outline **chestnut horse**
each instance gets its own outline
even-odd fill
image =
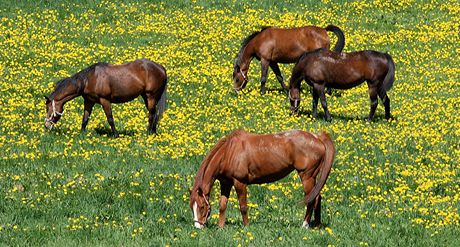
[[[63,108],[64,104],[75,97],[82,96],[84,100],[84,112],[81,130],[85,132],[93,106],[97,103],[102,105],[104,111],[111,129],[112,136],[118,136],[114,123],[112,112],[111,103],[123,103],[131,101],[141,95],[148,110],[148,134],[156,133],[156,127],[157,123],[161,117],[166,105],[166,89],[167,77],[165,68],[159,64],[146,59],[140,59],[132,62],[120,65],[111,65],[107,63],[97,63],[77,73],[71,77],[66,78],[56,83],[55,91],[48,97],[45,96],[46,100],[47,114],[45,120],[45,127],[49,129],[58,121],[63,113]]]
[[[357,86],[366,81],[368,86],[368,91],[371,103],[370,110],[367,120],[371,121],[374,116],[378,102],[377,95],[382,100],[385,108],[385,119],[392,118],[390,111],[390,100],[387,93],[393,85],[395,76],[395,65],[392,58],[389,54],[370,50],[348,53],[340,53],[331,51],[324,49],[319,49],[304,54],[293,68],[290,83],[289,100],[290,98],[291,109],[293,114],[297,113],[300,106],[300,87],[301,81],[305,80],[313,89],[313,107],[312,114],[316,119],[318,99],[321,99],[321,103],[325,113],[325,121],[331,121],[331,116],[328,110],[324,92],[324,88],[328,87],[336,89],[348,89]]]
[[[272,27],[264,27],[261,31],[255,32],[244,39],[240,49],[234,66],[233,77],[233,87],[236,92],[241,91],[246,85],[248,81],[248,72],[251,61],[254,57],[261,61],[261,69],[262,73],[260,81],[261,85],[260,91],[262,95],[266,92],[265,85],[267,79],[268,67],[270,66],[284,90],[288,90],[287,86],[284,85],[282,76],[279,68],[278,63],[293,63],[297,62],[301,55],[306,52],[321,48],[329,49],[330,45],[330,40],[327,31],[332,31],[339,37],[333,51],[341,52],[345,44],[345,40],[344,35],[340,28],[330,25],[325,28],[313,26],[309,26],[287,29]]]
[[[329,135],[324,132],[317,134],[310,133],[298,130],[294,130],[273,134],[259,135],[239,130],[220,140],[208,154],[202,163],[197,174],[193,188],[190,193],[190,206],[193,212],[194,226],[201,229],[210,215],[211,209],[209,199],[212,187],[216,179],[220,181],[221,189],[219,226],[223,227],[225,223],[225,212],[231,188],[235,187],[239,202],[244,225],[248,225],[247,184],[258,184],[274,182],[284,177],[294,170],[298,172],[302,182],[307,208],[304,220],[303,227],[309,228],[313,210],[315,209],[315,226],[319,226],[321,221],[320,210],[321,199],[320,192],[323,187],[330,172],[335,153],[335,147]],[[318,182],[316,182],[316,176],[321,172]]]

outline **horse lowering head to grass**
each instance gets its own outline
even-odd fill
[[[294,170],[298,173],[302,182],[304,193],[304,200],[307,206],[306,214],[304,218],[303,227],[309,227],[314,208],[315,220],[314,226],[320,225],[321,221],[320,211],[321,203],[320,191],[325,184],[333,163],[335,148],[332,140],[328,134],[324,132],[317,134],[310,133],[298,130],[294,130],[273,134],[258,135],[238,130],[218,142],[208,154],[202,163],[196,176],[194,185],[190,193],[190,206],[193,214],[194,226],[202,229],[211,213],[211,205],[209,201],[211,190],[216,179],[220,181],[221,191],[220,205],[219,226],[223,227],[225,223],[225,212],[231,189],[235,187],[239,202],[244,225],[248,225],[247,184],[258,184],[274,182],[286,176]],[[317,173],[321,173],[320,178],[316,181]]]
[[[311,51],[320,48],[330,49],[330,39],[326,31],[332,31],[337,35],[338,39],[337,43],[334,48],[334,51],[341,52],[345,44],[345,40],[344,35],[340,28],[330,25],[325,28],[310,26],[286,29],[273,27],[264,27],[261,31],[255,32],[244,39],[238,53],[233,72],[233,87],[236,92],[241,91],[246,85],[248,81],[248,72],[250,63],[254,57],[261,61],[261,70],[262,74],[260,80],[261,86],[260,90],[262,95],[266,92],[265,85],[267,79],[268,67],[272,69],[283,89],[288,91],[288,88],[284,85],[282,76],[279,68],[278,63],[293,63],[297,62],[301,55],[308,51]]]
[[[146,59],[140,59],[132,62],[120,65],[111,65],[107,63],[97,63],[73,75],[58,82],[55,89],[46,99],[47,114],[45,120],[45,127],[51,129],[63,115],[64,108],[64,104],[75,97],[82,96],[84,100],[84,112],[81,130],[85,131],[93,106],[97,103],[102,105],[104,111],[111,129],[112,136],[118,136],[113,119],[111,103],[123,103],[131,101],[141,95],[148,110],[148,134],[156,133],[156,127],[157,123],[161,117],[166,105],[166,89],[167,77],[165,68],[159,64]]]
[[[370,50],[357,52],[345,53],[334,52],[324,49],[320,49],[304,54],[293,68],[289,89],[289,97],[292,113],[296,114],[300,106],[300,85],[304,79],[313,89],[313,107],[312,114],[316,119],[318,99],[321,99],[321,103],[324,110],[326,120],[330,122],[331,116],[328,110],[324,90],[325,87],[337,89],[348,89],[357,86],[366,81],[368,86],[368,91],[371,103],[368,118],[368,122],[373,119],[378,103],[378,96],[382,100],[385,108],[385,119],[392,118],[390,111],[390,100],[387,93],[393,85],[395,76],[395,65],[392,58],[389,54]]]

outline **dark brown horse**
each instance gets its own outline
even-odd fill
[[[282,75],[279,68],[278,63],[293,63],[297,62],[301,55],[306,52],[321,48],[330,49],[330,40],[327,31],[332,31],[339,37],[333,51],[341,52],[345,44],[345,39],[342,30],[334,25],[330,25],[325,28],[313,26],[308,26],[297,28],[285,29],[273,27],[264,27],[261,31],[255,32],[244,39],[240,49],[234,66],[233,77],[233,87],[236,92],[241,91],[246,85],[248,81],[248,72],[251,61],[254,57],[261,61],[261,69],[262,73],[260,81],[261,85],[261,94],[265,94],[265,84],[267,79],[268,67],[272,69],[284,90],[289,90],[284,84]]]
[[[56,88],[46,100],[47,112],[45,123],[45,127],[49,129],[58,121],[63,113],[63,107],[66,102],[78,96],[82,96],[84,100],[84,112],[81,130],[85,131],[93,107],[96,103],[101,104],[111,128],[111,135],[118,136],[114,123],[112,112],[111,103],[124,103],[132,100],[141,95],[148,110],[148,134],[156,133],[156,127],[157,123],[161,117],[166,105],[166,89],[167,77],[165,68],[159,64],[146,59],[140,59],[132,62],[120,65],[111,65],[107,63],[97,63],[77,73],[71,77],[63,79],[56,84]]]
[[[320,207],[321,199],[320,192],[327,180],[333,161],[335,153],[335,148],[331,138],[327,133],[323,132],[316,134],[295,130],[275,134],[259,135],[239,130],[220,140],[208,154],[202,163],[197,174],[190,196],[190,204],[193,214],[195,227],[202,228],[210,215],[211,209],[209,199],[212,187],[216,179],[220,180],[221,190],[219,226],[223,227],[225,223],[225,212],[231,188],[235,187],[239,202],[244,225],[248,225],[247,184],[258,184],[274,182],[284,177],[294,170],[297,171],[302,181],[307,209],[302,227],[309,227],[313,211],[315,208],[315,226],[321,225]],[[317,183],[316,177],[320,171],[321,175]]]
[[[368,121],[372,120],[374,116],[378,102],[377,95],[382,100],[385,108],[385,119],[392,118],[390,111],[390,100],[387,93],[393,85],[395,76],[395,65],[392,58],[389,54],[372,51],[364,51],[348,53],[341,53],[325,50],[327,49],[318,49],[318,50],[306,53],[302,56],[297,64],[293,68],[290,82],[290,86],[289,96],[292,112],[297,114],[300,104],[300,87],[301,81],[305,80],[313,89],[313,109],[312,114],[316,119],[318,99],[321,99],[321,103],[325,113],[325,119],[330,122],[331,116],[328,110],[324,92],[324,88],[327,87],[338,89],[348,89],[357,86],[366,80],[371,103]]]

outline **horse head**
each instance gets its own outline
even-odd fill
[[[46,102],[45,102],[47,110],[47,113],[45,119],[45,127],[48,129],[52,129],[53,125],[57,123],[63,114],[63,101],[61,100],[56,100],[53,98],[52,100],[45,96]]]
[[[197,228],[202,229],[210,216],[211,208],[209,201],[209,196],[205,195],[200,187],[193,189],[190,194],[190,207],[192,211],[193,215],[194,225]]]
[[[233,77],[233,88],[237,93],[243,89],[246,85],[248,81],[247,73],[247,69],[245,73],[242,68],[237,64],[236,64],[234,68]]]
[[[290,108],[292,112],[293,115],[298,113],[298,111],[300,107],[300,99],[301,101],[300,94],[300,89],[296,88],[291,88],[289,91],[288,95],[289,97],[291,107]]]

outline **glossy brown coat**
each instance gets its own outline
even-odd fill
[[[327,31],[333,31],[338,37],[338,41],[333,50],[340,52],[343,48],[345,43],[345,39],[342,31],[336,26],[330,25],[325,28],[313,26],[307,26],[303,27],[286,29],[273,27],[267,27],[258,32],[255,32],[245,38],[239,51],[236,62],[234,66],[233,78],[234,82],[233,86],[235,91],[240,91],[246,86],[248,79],[247,73],[251,62],[254,57],[261,61],[261,94],[265,93],[265,84],[267,79],[268,67],[271,67],[283,89],[289,89],[284,85],[282,76],[279,68],[278,63],[293,63],[297,62],[301,55],[308,51],[311,51],[320,48],[324,48],[329,49],[330,45],[330,40]]]
[[[247,184],[258,184],[274,182],[284,177],[294,170],[297,171],[302,181],[307,209],[303,227],[309,227],[313,209],[315,209],[315,225],[320,225],[320,192],[325,183],[328,176],[334,159],[335,149],[333,142],[327,133],[323,132],[316,134],[295,130],[272,134],[258,135],[238,130],[219,141],[206,157],[198,171],[190,197],[190,206],[193,212],[196,228],[202,228],[210,214],[210,207],[209,198],[215,179],[220,180],[221,192],[219,226],[223,227],[225,223],[225,212],[231,188],[235,186],[240,206],[244,225],[248,225]],[[322,173],[317,183],[316,179],[317,173]]]
[[[348,53],[343,53],[335,52],[324,49],[320,49],[304,54],[293,68],[290,83],[289,99],[293,113],[297,113],[300,106],[300,85],[304,79],[313,89],[313,117],[317,117],[317,109],[318,99],[321,99],[321,103],[325,113],[325,119],[330,122],[331,116],[328,110],[324,92],[325,87],[337,89],[349,89],[359,85],[365,81],[367,82],[371,103],[370,112],[368,116],[368,121],[372,120],[374,116],[378,101],[377,96],[381,98],[385,107],[385,118],[391,118],[390,107],[390,100],[387,93],[394,84],[395,66],[390,54],[373,51],[363,51]]]
[[[64,104],[75,97],[82,96],[84,100],[84,112],[81,130],[85,131],[93,107],[96,103],[101,104],[105,113],[110,126],[112,135],[117,136],[118,134],[115,128],[111,107],[111,103],[124,103],[132,100],[136,98],[140,95],[144,100],[147,109],[149,122],[148,129],[148,133],[156,133],[156,125],[164,110],[166,102],[166,88],[167,78],[166,71],[164,67],[152,61],[145,59],[141,59],[132,62],[120,65],[112,65],[105,63],[97,63],[77,73],[71,77],[62,80],[57,83],[55,91],[48,97],[45,97],[48,111],[45,123],[45,127],[50,128],[59,120],[63,112],[63,108]]]

